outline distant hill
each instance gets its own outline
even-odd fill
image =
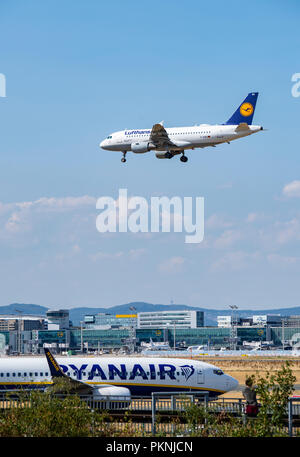
[[[210,326],[215,326],[217,323],[217,315],[231,315],[231,309],[209,309],[201,307],[194,307],[182,304],[171,304],[167,305],[159,304],[153,304],[145,302],[132,302],[127,304],[117,305],[109,308],[97,307],[81,307],[69,309],[70,315],[70,319],[75,326],[80,326],[80,321],[84,321],[84,316],[88,314],[106,313],[117,314],[127,314],[135,312],[130,310],[130,306],[136,308],[136,312],[142,312],[176,310],[198,310],[204,312],[205,325]],[[0,306],[0,315],[5,314],[20,315],[20,310],[23,314],[40,315],[45,316],[48,309],[48,307],[32,304],[23,304],[15,303],[5,306]],[[238,315],[242,317],[249,317],[258,314],[277,314],[282,316],[291,315],[300,315],[300,306],[295,307],[254,310],[238,310]],[[58,308],[64,309],[64,305],[62,305]]]
[[[41,316],[45,315],[48,308],[43,306],[32,304],[28,304],[15,303],[8,305],[4,306],[0,306],[0,315],[3,314],[20,315],[20,314],[41,315]]]

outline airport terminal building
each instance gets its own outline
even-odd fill
[[[300,335],[300,316],[293,316],[290,322],[289,318],[281,319],[283,325],[267,324],[265,319],[261,319],[254,325],[216,326],[203,326],[203,314],[189,315],[185,311],[180,313],[169,312],[158,313],[149,320],[149,313],[142,313],[141,319],[138,315],[103,315],[93,318],[89,314],[80,327],[62,328],[66,325],[58,326],[54,329],[43,327],[44,323],[38,328],[32,328],[28,330],[5,328],[0,329],[0,351],[10,353],[38,353],[43,351],[44,345],[48,345],[56,352],[70,351],[75,352],[86,351],[117,350],[128,347],[128,342],[134,340],[134,346],[138,351],[142,342],[169,342],[170,347],[185,347],[199,345],[204,345],[217,350],[224,347],[230,347],[233,335],[233,328],[235,341],[239,347],[243,347],[244,342],[253,342],[272,341],[275,346],[280,347],[284,345],[288,346],[292,341],[297,342]]]

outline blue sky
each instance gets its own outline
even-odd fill
[[[0,5],[0,25],[1,47],[0,72],[6,76],[7,98],[0,98],[0,268],[1,286],[0,305],[15,302],[35,303],[51,307],[106,306],[140,300],[156,303],[177,303],[221,308],[233,303],[241,307],[262,307],[291,306],[299,304],[300,238],[299,126],[300,98],[293,98],[291,76],[300,71],[299,53],[300,45],[299,24],[300,6],[298,1],[254,1],[242,4],[237,1],[162,1],[109,1],[2,1]],[[269,130],[231,144],[189,153],[189,163],[183,164],[178,160],[157,160],[152,154],[129,156],[125,167],[120,161],[121,154],[101,150],[97,144],[111,132],[126,128],[148,128],[164,119],[165,126],[192,125],[196,123],[221,123],[227,120],[249,91],[260,92],[254,120]],[[127,188],[129,194],[149,198],[154,195],[205,197],[205,239],[200,245],[186,245],[182,234],[98,234],[95,225],[97,214],[95,199],[105,195],[117,198],[119,188]]]

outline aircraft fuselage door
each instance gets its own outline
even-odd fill
[[[198,369],[197,372],[197,383],[200,384],[204,384],[204,371],[202,369]]]

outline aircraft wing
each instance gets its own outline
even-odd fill
[[[158,123],[153,126],[151,131],[150,138],[150,142],[154,144],[155,146],[160,148],[165,147],[175,146],[175,145],[170,139],[165,129],[161,123]]]

